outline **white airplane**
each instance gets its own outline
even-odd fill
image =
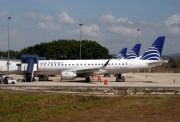
[[[113,59],[93,60],[41,60],[37,61],[37,66],[32,66],[33,63],[36,63],[36,61],[33,61],[27,65],[28,64],[24,65],[23,60],[22,58],[21,69],[17,67],[12,71],[9,72],[20,73],[24,73],[23,68],[23,67],[27,67],[26,74],[30,75],[28,76],[30,77],[34,75],[61,75],[61,79],[64,80],[72,80],[78,77],[84,77],[86,81],[86,82],[90,82],[90,76],[92,76],[104,74],[118,74],[116,80],[117,81],[122,78],[121,77],[121,73],[124,73],[136,71],[142,69],[147,69],[155,67],[161,64],[162,63],[161,59],[161,55],[164,43],[165,37],[166,36],[162,36],[157,38],[150,48],[141,56],[134,59],[115,60]],[[31,59],[31,55],[30,57],[26,57],[27,61],[24,62],[29,62]],[[31,68],[35,67],[35,69]],[[31,71],[28,70],[31,69]]]

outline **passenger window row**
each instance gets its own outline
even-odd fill
[[[89,65],[87,66],[100,65],[98,66],[102,65],[102,66],[105,64],[101,63],[103,64],[98,63],[97,65],[97,63],[93,64],[88,64],[84,63],[86,64],[40,64],[40,66],[84,66]],[[128,65],[127,61],[126,63],[110,63],[112,64],[108,63],[108,65]]]

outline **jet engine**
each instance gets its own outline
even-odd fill
[[[62,72],[61,75],[62,80],[72,80],[77,77],[77,74],[72,72]]]

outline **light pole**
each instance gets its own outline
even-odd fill
[[[9,21],[11,18],[12,17],[8,17],[8,58],[7,67],[7,71],[9,71]]]
[[[79,24],[80,28],[80,51],[79,58],[81,61],[81,26],[84,24]]]
[[[137,29],[137,45],[138,43],[138,31],[140,31],[140,29]]]

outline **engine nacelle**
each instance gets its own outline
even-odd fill
[[[77,74],[76,74],[72,72],[62,72],[61,75],[62,80],[72,80],[77,77]]]

